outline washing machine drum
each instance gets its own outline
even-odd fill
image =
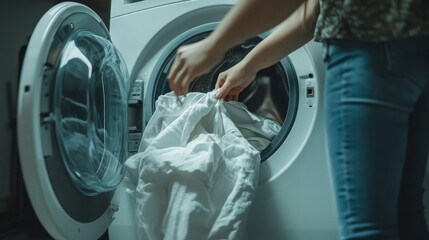
[[[253,82],[239,94],[239,101],[245,104],[249,110],[264,117],[273,119],[281,124],[285,121],[287,111],[289,107],[289,102],[291,98],[290,93],[290,74],[285,73],[284,67],[280,62],[258,72]],[[220,73],[232,67],[241,61],[263,38],[255,37],[236,46],[227,51],[222,61],[207,73],[195,79],[190,86],[189,91],[194,92],[208,92],[214,89],[218,77]],[[164,94],[170,91],[165,76],[168,75],[169,68],[174,60],[174,55],[170,54],[166,58],[161,60],[163,63],[157,78],[153,82],[165,82],[160,89],[155,89],[155,100],[159,95]],[[200,34],[181,43],[179,45],[189,44],[198,41],[207,36],[210,32]],[[176,52],[176,48],[171,52]]]
[[[262,116],[273,119],[282,124],[286,115],[286,110],[288,109],[289,95],[288,85],[284,73],[283,75],[278,66],[273,66],[258,72],[256,78],[252,82],[239,96],[239,101],[244,103],[248,108],[251,111]],[[245,42],[229,50],[225,55],[224,59],[208,73],[196,79],[190,86],[190,91],[199,92],[207,92],[213,90],[214,88],[219,74],[237,64],[260,42],[260,39],[256,38]]]
[[[292,64],[287,56],[279,62],[258,72],[254,80],[249,86],[240,93],[238,101],[243,102],[249,110],[261,116],[275,120],[282,125],[282,129],[267,148],[261,154],[262,161],[267,160],[281,145],[286,138],[293,124],[296,115],[298,103],[298,84],[296,74]],[[180,46],[196,42],[207,37],[217,25],[215,24],[208,24],[190,30],[184,33],[172,42],[166,49],[156,65],[154,72],[149,83],[147,99],[146,103],[153,103],[146,108],[146,116],[148,120],[155,110],[155,101],[161,95],[171,91],[168,84],[167,77],[175,57],[175,53]],[[191,83],[189,91],[194,92],[208,92],[214,90],[219,74],[235,65],[239,62],[259,43],[268,35],[264,36],[257,36],[233,47],[225,53],[223,60],[206,74],[197,78]]]

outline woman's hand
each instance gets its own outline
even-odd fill
[[[224,53],[224,51],[216,49],[207,38],[198,42],[180,47],[177,51],[176,56],[169,73],[168,77],[170,89],[178,96],[185,95],[189,92],[189,87],[192,81],[197,77],[210,71],[216,64],[222,60]]]
[[[216,89],[219,89],[219,93],[216,97],[219,99],[223,99],[227,101],[238,101],[239,93],[243,91],[255,78],[257,72],[250,68],[245,66],[245,65],[242,61],[237,64],[229,69],[219,74],[218,79],[216,85]]]

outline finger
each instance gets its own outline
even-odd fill
[[[218,77],[217,81],[215,85],[215,89],[217,89],[221,88],[224,83],[226,78],[226,74],[223,72],[219,74]]]
[[[185,95],[189,92],[189,88],[190,84],[194,78],[192,74],[188,71],[186,75],[185,75],[180,83],[181,95]]]
[[[168,82],[169,84],[170,90],[174,91],[177,95],[178,92],[180,92],[180,87],[179,82],[180,84],[180,78],[182,73],[184,69],[183,69],[180,67],[176,69],[174,75],[172,77],[168,78]]]
[[[226,80],[222,86],[219,90],[219,95],[218,93],[217,98],[223,98],[228,95],[229,91],[232,89],[232,85],[230,81]]]
[[[239,95],[236,94],[232,95],[232,101],[238,101],[238,96]]]
[[[182,95],[179,93],[183,92],[181,90],[180,82],[181,83],[183,72],[186,70],[182,68],[179,69],[181,70],[177,70],[174,76],[168,79],[168,84],[170,88],[177,96]]]
[[[172,83],[173,91],[177,94],[175,95],[181,96],[179,95],[184,95],[185,92],[183,86],[183,81],[185,80],[188,70],[187,68],[182,68],[177,74],[175,78]]]

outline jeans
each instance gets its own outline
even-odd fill
[[[344,40],[332,39],[325,41],[324,45],[327,74],[325,90],[325,109],[330,165],[340,223],[342,240],[361,239],[373,239],[382,240],[387,239],[418,240],[429,239],[424,216],[423,193],[423,182],[429,150],[429,36],[374,43],[364,42],[356,40]]]

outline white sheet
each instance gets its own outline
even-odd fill
[[[246,217],[257,187],[260,161],[260,151],[267,147],[270,142],[281,129],[278,123],[255,115],[248,111],[242,103],[234,102],[226,102],[215,99],[216,91],[208,93],[190,93],[185,97],[181,97],[182,105],[178,104],[176,97],[171,93],[159,97],[156,103],[156,110],[144,131],[138,154],[131,157],[124,163],[127,171],[125,183],[136,193],[136,214],[139,239],[170,239],[174,240],[187,239],[191,240],[208,239],[242,239],[245,229]]]

